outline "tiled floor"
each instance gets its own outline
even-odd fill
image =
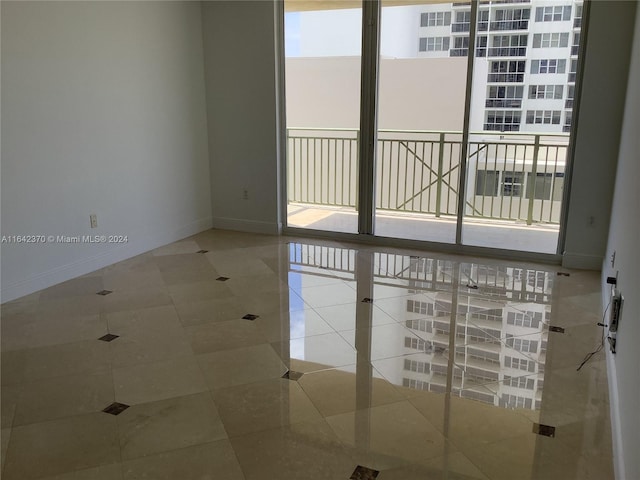
[[[212,230],[42,291],[2,306],[2,478],[8,480],[263,479],[488,479],[601,480],[613,478],[606,373],[602,352],[576,372],[583,357],[601,342],[599,278],[596,272],[571,271],[569,276],[557,275],[558,268],[333,243],[327,241],[254,235]],[[564,332],[549,330],[549,326],[564,327]]]

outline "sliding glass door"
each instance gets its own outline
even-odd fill
[[[287,225],[293,227],[351,233],[357,233],[358,217],[358,168],[360,103],[362,7],[356,2],[331,2],[327,5],[314,6],[314,2],[285,0],[285,51],[287,158]]]
[[[288,226],[462,245],[551,254],[557,253],[565,180],[569,164],[569,145],[582,21],[582,3],[574,1],[527,0],[446,3],[388,0],[366,2],[365,17],[359,2],[313,2],[305,0],[285,0]]]

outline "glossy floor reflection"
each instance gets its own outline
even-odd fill
[[[255,235],[212,230],[2,305],[2,478],[63,480],[204,479],[534,479],[613,479],[606,372],[603,354],[597,354],[579,373],[575,368],[601,341],[598,274],[550,267],[369,247],[318,240]]]

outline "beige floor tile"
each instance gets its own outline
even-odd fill
[[[59,317],[51,321],[39,321],[22,325],[15,325],[8,331],[4,329],[2,337],[2,352],[27,348],[32,348],[56,345],[87,340],[95,340],[107,333],[106,322],[96,314],[83,316],[65,317]]]
[[[134,405],[203,392],[207,389],[204,378],[194,357],[185,357],[165,361],[118,368],[113,370],[113,374],[115,389],[115,401],[129,405]]]
[[[185,326],[189,326],[210,323],[222,322],[232,320],[239,319],[247,313],[247,309],[240,298],[231,297],[229,298],[196,301],[184,303],[176,303],[175,306],[181,322]]]
[[[124,480],[141,480],[145,479],[162,480],[182,480],[186,479],[209,480],[223,479],[228,480],[245,480],[232,447],[227,440],[219,440],[219,441],[162,453],[124,462],[122,468]]]
[[[310,306],[314,308],[324,307],[342,304],[353,303],[359,301],[355,291],[345,285],[318,285],[320,286],[306,287],[302,288],[299,293],[303,300]]]
[[[241,436],[230,439],[247,480],[278,479],[348,479],[357,465],[345,451],[344,447],[324,421],[308,423],[300,423]]]
[[[170,305],[115,313],[106,315],[110,333],[121,337],[109,343],[114,367],[153,362],[192,355],[193,352],[178,316],[174,307]]]
[[[39,297],[40,301],[44,301],[54,299],[59,299],[87,295],[91,295],[104,289],[103,280],[101,275],[95,276],[85,276],[69,280],[58,284],[44,290]]]
[[[137,290],[142,285],[149,287],[159,288],[164,286],[165,282],[158,267],[150,262],[149,264],[133,269],[122,271],[117,270],[109,273],[104,273],[102,278],[104,289],[114,291]]]
[[[223,439],[227,436],[210,393],[203,393],[132,406],[117,416],[121,450],[123,460],[145,456]]]
[[[18,427],[12,430],[3,476],[4,480],[29,480],[117,462],[120,458],[117,434],[116,420],[114,416],[99,412]]]
[[[93,375],[80,375],[52,378],[24,384],[20,386],[20,396],[17,404],[13,425],[15,426],[41,422],[58,418],[101,411],[114,401],[114,392],[112,376],[110,372],[105,374]]]
[[[94,292],[89,294],[70,297],[42,300],[38,302],[36,312],[39,320],[47,320],[61,318],[69,316],[78,316],[98,314],[103,306],[105,297],[98,295]]]
[[[293,381],[282,379],[275,379],[260,382],[214,390],[213,396],[228,435],[232,437],[295,423],[316,421],[321,419],[320,414],[297,383]]]
[[[257,293],[278,293],[288,289],[288,285],[279,278],[274,272],[266,274],[262,274],[239,276],[232,277],[226,283],[235,296],[243,297],[253,295]]]
[[[11,432],[10,428],[4,428],[0,430],[0,440],[1,448],[0,452],[1,456],[0,465],[0,473],[4,467],[5,462],[6,454],[9,444]]]
[[[1,403],[1,428],[11,428],[15,414],[16,407],[20,394],[20,388],[19,384],[14,386],[2,386],[0,391]]]
[[[461,449],[466,448],[470,445],[491,443],[499,440],[521,436],[531,433],[534,424],[517,410],[497,407],[473,400],[452,396],[448,399],[445,395],[429,392],[410,398],[410,401],[422,415],[454,444]]]
[[[150,253],[154,256],[174,255],[183,254],[192,254],[197,252],[200,248],[197,242],[193,240],[186,239],[184,240],[178,241],[156,249]]]
[[[50,378],[83,374],[88,375],[104,373],[110,371],[111,363],[108,343],[94,339],[83,341],[45,347],[35,348],[4,353],[19,355],[22,367],[18,377],[13,369],[16,359],[6,360],[3,352],[3,382],[12,383],[30,382]],[[8,374],[8,369],[13,370]]]
[[[358,323],[359,325],[365,318],[368,322],[370,310],[371,314],[371,325],[375,326],[395,323],[397,321],[375,305],[367,305],[360,302],[353,302],[353,303],[317,308],[315,310],[328,324],[338,332],[351,330],[355,330],[357,325],[356,320],[359,318]],[[360,317],[357,315],[360,308]]]
[[[334,332],[333,328],[312,309],[306,309],[290,312],[274,313],[262,316],[255,320],[255,323],[265,336],[269,342],[276,342],[284,340],[300,338]]]
[[[414,480],[437,479],[444,478],[448,480],[489,480],[489,477],[486,476],[461,453],[455,452],[430,459],[422,466],[413,465],[383,470],[377,478],[383,480]]]
[[[223,252],[210,251],[204,255],[220,275],[232,278],[236,276],[258,275],[265,274],[273,274],[273,271],[262,260],[250,255],[243,249],[236,249]]]
[[[272,293],[257,293],[243,299],[244,304],[249,312],[260,315],[266,315],[283,311],[296,311],[310,308],[297,294],[290,289],[283,291],[278,294]]]
[[[325,418],[341,441],[348,446],[354,447],[365,442],[371,450],[390,457],[395,457],[418,464],[422,464],[432,458],[443,455],[446,448],[455,451],[453,447],[446,444],[446,438],[433,426],[407,401],[403,401],[384,405],[333,416]]]
[[[602,469],[589,471],[584,469],[566,446],[554,439],[531,433],[517,437],[483,445],[478,444],[473,448],[465,449],[463,453],[484,473],[493,480],[513,479],[515,471],[520,479],[527,480],[531,479],[542,480],[608,480],[614,478],[609,476],[601,476]]]
[[[84,469],[44,478],[41,480],[122,480],[122,476],[121,465],[118,463],[86,469]]]
[[[198,356],[199,363],[208,385],[212,389],[245,384],[275,378],[279,378],[288,370],[268,343],[252,346],[204,354]]]
[[[345,339],[337,333],[328,333],[330,334],[317,335],[309,337],[294,339],[282,342],[277,342],[273,344],[275,350],[280,356],[285,364],[292,370],[303,372],[321,369],[331,368],[355,364],[357,360],[356,352],[353,347],[349,345]],[[307,366],[310,370],[302,369]],[[302,362],[295,362],[299,360]]]
[[[195,353],[200,354],[267,343],[265,336],[253,321],[242,319],[230,320],[232,321],[197,325],[184,328]]]
[[[358,408],[362,408],[396,402],[405,398],[390,384],[385,380],[378,378],[366,379],[371,374],[365,366],[358,366],[359,370],[365,372],[365,379],[361,380],[357,374],[336,369],[326,370],[304,374],[298,382],[321,414],[325,417],[354,411]],[[369,388],[365,392],[362,385],[369,381]],[[359,384],[360,380],[364,383]]]
[[[232,296],[231,292],[224,282],[217,281],[213,279],[210,281],[178,284],[172,285],[168,287],[172,299],[175,304],[214,299],[223,299]]]
[[[147,286],[137,289],[115,290],[110,294],[104,297],[104,302],[101,308],[103,313],[108,313],[140,309],[171,304],[172,299],[164,286]]]

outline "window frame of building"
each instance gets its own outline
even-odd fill
[[[529,85],[529,92],[528,99],[538,99],[557,100],[561,100],[563,97],[564,89],[564,85],[560,84],[553,85],[549,84],[547,85]]]
[[[425,12],[421,13],[420,18],[420,26],[422,27],[451,26],[451,11],[439,11],[437,12]]]
[[[544,33],[535,33],[533,37],[532,48],[564,48],[568,47],[569,43],[569,32],[546,32]]]
[[[567,21],[571,20],[572,9],[571,5],[552,5],[550,6],[542,6],[536,7],[535,16],[535,22],[548,22]]]
[[[449,50],[450,40],[450,36],[435,36],[431,37],[419,37],[419,45],[418,52],[446,52]]]
[[[530,74],[564,74],[566,71],[566,59],[534,59],[531,62]]]

